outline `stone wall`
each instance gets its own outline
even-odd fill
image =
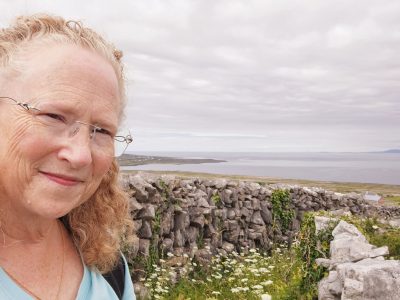
[[[392,208],[370,205],[364,202],[361,195],[353,193],[347,194],[341,194],[317,188],[310,188],[286,185],[261,185],[255,182],[231,181],[223,179],[209,180],[200,178],[183,180],[170,176],[156,176],[144,173],[136,175],[121,174],[121,183],[130,196],[132,214],[137,232],[137,239],[132,250],[132,256],[138,255],[145,257],[149,255],[151,245],[158,245],[160,250],[166,253],[171,252],[177,255],[188,253],[201,255],[203,247],[207,246],[214,252],[230,252],[241,247],[257,247],[266,249],[270,248],[273,242],[286,242],[290,243],[292,238],[299,228],[304,212],[308,211],[329,210],[347,210],[354,214],[375,215],[386,218],[400,215],[400,207]],[[295,213],[290,228],[282,233],[278,226],[273,226],[273,214],[271,200],[271,195],[275,189],[285,189],[290,191],[291,203]]]

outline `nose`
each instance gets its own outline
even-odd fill
[[[63,144],[62,148],[58,152],[58,158],[62,160],[68,161],[73,169],[79,169],[87,166],[92,163],[92,152],[89,134],[84,128],[77,127],[70,138],[65,138]]]

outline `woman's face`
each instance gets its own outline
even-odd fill
[[[78,122],[79,131],[72,135],[57,135],[34,116],[17,106],[0,103],[0,129],[1,133],[0,146],[0,208],[23,216],[25,214],[46,218],[56,218],[64,215],[91,197],[98,187],[103,177],[111,165],[114,157],[105,155],[89,138],[89,126]],[[4,96],[11,97],[21,102],[26,102],[35,107],[54,111],[68,119],[98,125],[113,133],[117,130],[120,102],[117,78],[111,64],[99,55],[77,46],[64,45],[32,49],[23,71],[17,78],[7,83]],[[50,122],[63,122],[59,116],[40,116]]]

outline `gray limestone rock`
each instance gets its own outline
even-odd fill
[[[190,243],[196,242],[197,239],[199,235],[199,229],[198,227],[190,226],[186,231],[186,235],[187,239],[189,242]]]
[[[362,234],[355,226],[346,222],[342,220],[341,220],[332,232],[332,234],[335,239],[339,239],[343,237],[357,237],[361,240],[366,241],[365,237]]]
[[[392,218],[394,219],[390,219],[388,222],[390,226],[391,225],[393,227],[395,227],[400,228],[400,218]]]
[[[129,200],[129,204],[131,211],[131,213],[134,218],[138,215],[139,211],[143,208],[143,205],[138,202],[135,197],[131,197]]]
[[[328,228],[333,224],[339,220],[332,218],[321,216],[315,216],[314,221],[315,221],[316,233],[317,233]]]
[[[227,180],[223,179],[216,179],[218,180],[214,180],[213,185],[218,189],[223,189],[225,188],[227,184]]]
[[[231,208],[228,208],[227,213],[227,218],[230,219],[235,219],[236,215],[235,210]]]
[[[160,233],[161,236],[164,236],[169,234],[174,226],[173,210],[172,212],[169,208],[163,215],[161,220]]]
[[[251,217],[250,211],[247,208],[243,207],[240,210],[240,216],[246,220],[246,222],[249,222]]]
[[[254,224],[261,225],[265,225],[265,224],[262,217],[261,218],[261,214],[260,211],[255,211],[252,216],[250,222]]]
[[[338,273],[335,271],[330,271],[328,277],[325,278],[320,281],[318,285],[318,299],[321,300],[340,300],[343,287],[342,287],[340,279],[338,277]]]
[[[185,235],[183,235],[181,230],[176,230],[174,233],[174,242],[173,246],[176,247],[183,247],[185,243],[184,236]]]
[[[221,201],[226,204],[229,204],[233,202],[231,198],[231,197],[233,193],[230,189],[226,189],[224,190],[220,193],[220,195]]]
[[[389,250],[387,246],[383,246],[378,248],[372,249],[369,255],[370,258],[372,258],[384,256],[389,255]]]
[[[139,248],[138,255],[140,255],[146,258],[150,255],[149,254],[150,240],[146,239],[140,239],[139,242]]]
[[[343,221],[340,222],[334,230],[334,237],[330,249],[331,259],[317,259],[317,263],[331,269],[328,277],[323,279],[319,284],[319,299],[344,299],[348,300],[381,299],[400,299],[400,261],[390,260],[384,260],[383,255],[388,255],[388,249],[386,246],[378,248],[368,243],[365,238],[354,226]]]
[[[173,240],[169,238],[164,238],[162,241],[161,246],[162,244],[162,249],[164,253],[173,252]]]
[[[191,225],[201,228],[203,228],[205,223],[205,219],[204,215],[199,215],[197,216],[196,216],[192,218],[191,217],[190,223]]]
[[[253,210],[260,210],[261,208],[260,204],[260,200],[256,198],[252,198],[251,201],[252,206]]]
[[[143,220],[142,223],[142,225],[139,231],[139,236],[142,238],[146,239],[150,239],[152,237],[152,233],[151,222],[146,220]]]
[[[361,260],[370,257],[371,250],[376,247],[357,237],[345,237],[347,238],[334,239],[330,244],[330,251],[331,259],[336,262],[353,262]]]
[[[144,204],[142,209],[139,212],[137,216],[139,218],[146,220],[151,220],[155,218],[155,207],[151,204]]]
[[[204,197],[200,198],[198,198],[197,202],[197,206],[205,208],[209,208],[210,206],[208,202],[206,197],[208,196],[206,194]]]
[[[179,213],[175,213],[174,218],[174,231],[180,230],[186,228],[189,224],[188,219],[189,221],[189,217],[187,212],[183,211]]]
[[[235,250],[235,246],[231,243],[227,242],[223,242],[222,245],[222,249],[223,249],[228,253],[230,253],[234,251]]]
[[[316,262],[317,265],[322,266],[328,268],[331,266],[332,262],[330,259],[322,258],[317,258],[315,262]]]
[[[263,220],[265,224],[272,224],[273,219],[272,214],[272,213],[268,207],[268,203],[265,201],[261,201],[260,205],[261,209],[261,211],[260,213]]]

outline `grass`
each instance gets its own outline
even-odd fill
[[[148,273],[144,283],[151,293],[151,299],[177,300],[211,300],[234,299],[242,300],[247,299],[251,300],[270,299],[293,300],[298,299],[307,300],[316,299],[316,286],[322,275],[327,274],[327,269],[319,270],[314,261],[309,264],[305,264],[306,258],[304,254],[304,244],[309,244],[314,247],[324,241],[328,241],[326,245],[328,248],[318,250],[329,253],[329,242],[326,235],[318,235],[310,236],[304,235],[296,240],[290,249],[281,244],[269,253],[256,249],[241,249],[241,253],[234,252],[227,255],[214,255],[212,259],[204,265],[200,265],[197,261],[186,254],[180,257],[175,257],[172,253],[167,254],[168,260],[161,259],[153,265],[153,271]],[[390,259],[400,259],[400,229],[379,223],[376,219],[364,219],[353,216],[342,218],[358,227],[370,243],[377,246],[389,246]],[[310,213],[309,223],[313,224],[314,213]],[[309,276],[309,281],[305,280],[305,274],[313,274],[318,276]],[[309,233],[316,232],[311,225]],[[172,265],[170,261],[177,261],[180,263]],[[316,237],[319,242],[312,241]],[[211,253],[209,247],[204,248]]]
[[[192,259],[188,258],[183,268],[185,274],[175,286],[171,281],[174,273],[173,268],[167,267],[166,262],[162,261],[156,272],[149,276],[144,285],[152,290],[152,299],[163,299],[167,300],[184,299],[199,300],[210,299],[233,299],[244,300],[261,299],[262,294],[266,298],[270,296],[274,299],[293,299],[301,279],[301,273],[300,264],[294,251],[283,247],[275,249],[270,255],[263,253],[256,249],[251,249],[245,253],[239,254],[235,252],[226,256],[216,255],[208,266],[201,266]]]
[[[385,197],[385,202],[388,204],[399,206],[400,204],[400,195],[393,195]]]

